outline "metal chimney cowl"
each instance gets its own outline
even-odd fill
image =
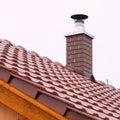
[[[87,32],[86,32],[84,24],[84,20],[85,20],[89,17],[87,15],[81,14],[74,14],[76,15],[72,15],[71,17],[74,21],[74,26],[72,31],[64,35],[66,36],[73,35],[77,34],[84,33],[89,36],[93,38],[94,38],[94,36],[90,34]]]
[[[74,25],[73,32],[85,32],[84,21],[82,21],[88,18],[88,16],[87,15],[81,14],[74,14],[76,15],[72,15],[71,18],[74,19],[75,24]]]

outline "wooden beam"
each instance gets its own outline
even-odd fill
[[[17,112],[23,116],[29,119],[30,120],[67,120],[67,119],[59,114],[52,110],[40,103],[28,96],[24,94],[18,90],[14,88],[8,84],[1,80],[0,81],[0,102],[10,108]]]

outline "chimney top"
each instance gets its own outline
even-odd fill
[[[85,31],[84,20],[88,18],[88,16],[84,14],[75,14],[70,17],[74,20],[74,25],[73,30],[65,35],[67,37],[68,36],[80,34],[84,33],[85,34],[92,38],[94,38],[94,36]]]
[[[75,14],[71,16],[72,19],[77,20],[84,20],[88,18],[88,16],[83,14]]]
[[[74,20],[75,25],[74,23],[73,34],[78,33],[85,33],[84,20],[88,18],[88,16],[83,14],[75,14],[70,17]]]

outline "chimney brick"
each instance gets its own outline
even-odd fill
[[[90,76],[92,75],[92,39],[94,39],[90,36],[84,33],[80,33],[78,34],[66,36],[66,65],[73,68],[74,70],[76,69],[83,72],[84,73]]]

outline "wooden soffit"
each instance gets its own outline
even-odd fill
[[[41,104],[32,98],[24,94],[18,90],[14,88],[5,82],[1,80],[0,81],[0,102],[13,110],[25,117],[29,119],[30,120],[66,120],[66,118],[65,118],[59,114],[50,109],[42,104]]]

